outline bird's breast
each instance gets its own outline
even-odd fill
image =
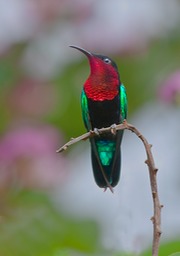
[[[108,82],[101,80],[103,81],[94,80],[92,79],[88,79],[85,84],[84,87],[85,92],[88,98],[93,100],[96,101],[113,100],[119,93],[119,84],[118,82],[106,83]]]

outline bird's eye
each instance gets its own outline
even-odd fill
[[[111,62],[112,61],[108,58],[105,58],[104,61],[106,64],[110,64]]]

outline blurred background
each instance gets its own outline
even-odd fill
[[[113,194],[109,191],[105,192],[95,185],[91,167],[89,141],[80,142],[61,154],[56,154],[56,150],[68,140],[85,132],[81,116],[80,97],[82,86],[89,73],[89,67],[86,57],[68,46],[72,44],[82,47],[90,51],[110,56],[115,60],[119,68],[121,80],[126,86],[128,97],[128,121],[138,128],[153,146],[153,152],[156,164],[159,169],[158,180],[160,199],[164,207],[162,211],[162,237],[159,255],[179,255],[180,249],[180,174],[179,170],[180,132],[180,0],[139,0],[135,1],[125,0],[87,0],[0,0],[0,235],[0,256],[64,256],[87,255],[151,255],[152,225],[150,219],[153,214],[152,203],[147,167],[144,163],[146,156],[140,141],[132,134],[126,130],[122,145],[122,160],[121,179]]]

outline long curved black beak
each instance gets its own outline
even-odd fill
[[[88,58],[94,55],[90,52],[80,47],[72,45],[71,45],[68,47],[74,48],[80,51],[85,54]]]

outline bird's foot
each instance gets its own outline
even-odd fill
[[[90,130],[90,132],[92,135],[96,134],[94,135],[100,136],[100,133],[98,128],[94,128],[93,130]]]
[[[110,127],[111,129],[111,133],[114,135],[116,135],[116,124],[112,124]]]
[[[100,133],[98,128],[94,128],[93,132],[97,135],[98,135],[99,137]]]

